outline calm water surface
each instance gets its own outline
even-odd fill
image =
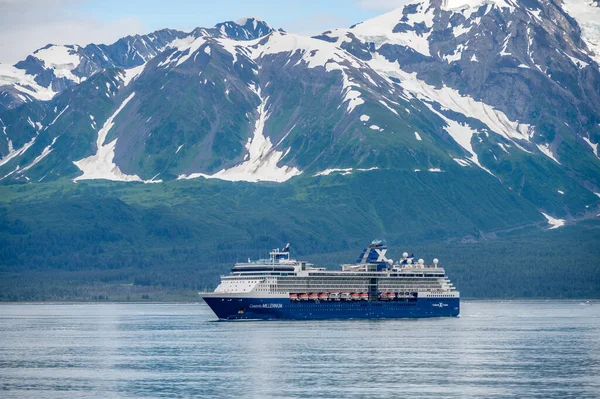
[[[0,305],[0,398],[178,397],[318,398],[475,397],[600,397],[600,303],[596,301],[527,301],[511,302],[489,301],[463,301],[461,318],[426,320],[360,320],[303,322],[214,322],[214,315],[205,304],[74,304],[64,305],[38,304]]]

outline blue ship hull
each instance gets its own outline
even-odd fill
[[[460,312],[460,298],[422,298],[405,301],[399,300],[385,301],[292,301],[286,298],[266,298],[212,297],[203,298],[220,320],[263,320],[286,319],[290,320],[329,319],[358,319],[409,318],[456,317]]]

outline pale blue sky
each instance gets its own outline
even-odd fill
[[[385,12],[406,2],[406,0],[316,0],[292,1],[266,0],[124,0],[0,0],[0,63],[13,63],[24,58],[35,50],[49,43],[66,44],[110,43],[127,34],[145,33],[162,28],[189,30],[199,26],[209,27],[226,20],[235,20],[247,16],[260,17],[275,28],[282,28],[287,31],[307,35],[314,35],[329,29],[349,26]]]
[[[380,5],[393,2],[373,2],[373,6],[368,6],[367,2],[362,2],[350,0],[329,0],[325,1],[311,0],[305,0],[301,2],[291,1],[256,0],[237,0],[205,1],[179,0],[164,1],[158,0],[107,0],[102,2],[96,1],[88,1],[81,5],[81,10],[107,20],[128,17],[136,17],[142,20],[148,28],[153,29],[164,27],[170,27],[191,28],[199,26],[212,26],[216,23],[228,20],[234,20],[246,16],[258,16],[277,28],[282,27],[287,30],[291,30],[304,23],[309,27],[317,25],[327,25],[327,17],[329,17],[333,27],[339,27],[340,21],[344,27],[379,14],[385,8]]]

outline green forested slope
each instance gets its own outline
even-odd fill
[[[588,297],[600,295],[599,232],[594,221],[547,232],[544,218],[529,203],[505,190],[491,191],[485,172],[475,171],[461,179],[444,173],[412,173],[396,171],[371,171],[346,176],[306,177],[282,185],[233,183],[204,180],[158,184],[80,183],[65,181],[44,184],[0,186],[0,300],[66,299],[90,299],[107,296],[112,299],[139,299],[148,292],[153,299],[195,298],[193,291],[213,287],[232,262],[266,255],[269,249],[291,242],[296,255],[330,267],[354,260],[360,250],[375,237],[388,240],[392,259],[406,249],[430,261],[434,257],[440,258],[463,295],[485,297]]]

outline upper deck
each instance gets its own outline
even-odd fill
[[[232,269],[230,274],[221,278],[226,279],[237,278],[246,276],[251,277],[261,276],[302,277],[350,277],[363,278],[367,277],[384,278],[446,278],[445,270],[438,266],[438,260],[434,259],[433,264],[427,266],[422,259],[413,262],[414,256],[405,252],[399,261],[394,262],[386,257],[387,247],[380,242],[374,242],[363,251],[355,264],[341,264],[341,270],[329,270],[325,268],[316,267],[311,263],[290,258],[290,245],[288,244],[282,249],[275,249],[271,251],[268,259],[236,263]]]
[[[315,267],[309,262],[295,260],[290,257],[289,243],[284,249],[276,249],[270,252],[269,258],[235,264],[229,275],[223,277],[214,294],[253,295],[257,297],[307,293],[318,294],[354,293],[372,298],[383,293],[403,296],[410,295],[429,297],[429,295],[458,297],[459,294],[446,275],[445,270],[438,266],[437,258],[431,265],[426,265],[422,259],[413,262],[414,257],[405,252],[399,261],[394,262],[386,257],[387,247],[378,242],[374,242],[363,251],[355,263],[341,265],[341,270],[331,270]]]

